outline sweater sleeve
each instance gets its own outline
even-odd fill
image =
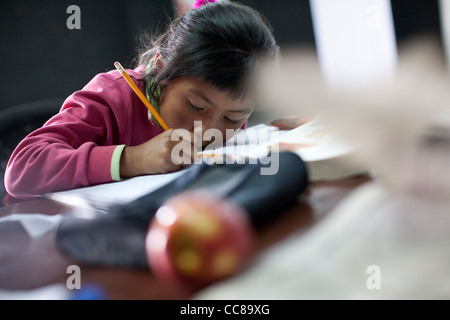
[[[127,124],[127,107],[120,88],[111,74],[99,74],[86,87],[67,98],[58,114],[51,118],[43,127],[36,130],[23,139],[13,152],[7,166],[5,174],[5,186],[9,194],[17,198],[25,199],[36,195],[104,183],[119,179],[117,163],[124,146],[120,144],[121,127]]]

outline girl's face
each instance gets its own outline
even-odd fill
[[[209,129],[215,129],[220,130],[225,141],[227,129],[237,130],[243,125],[253,111],[253,106],[250,99],[246,98],[241,100],[235,99],[226,91],[220,91],[203,81],[191,78],[179,78],[169,82],[162,92],[159,107],[160,114],[170,128],[181,128],[186,129],[192,132],[194,129],[194,121],[201,121],[203,132]]]

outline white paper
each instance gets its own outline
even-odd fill
[[[53,200],[79,207],[84,207],[89,208],[94,207],[98,209],[104,208],[110,205],[126,203],[134,200],[159,188],[175,179],[185,172],[182,170],[177,172],[165,174],[141,176],[129,179],[123,181],[104,184],[83,188],[76,189],[48,194],[47,197]]]
[[[326,124],[320,116],[316,116],[313,120],[294,129],[278,131],[275,127],[264,125],[259,125],[248,129],[244,132],[239,133],[236,137],[237,144],[233,147],[229,146],[202,153],[206,155],[215,155],[214,159],[223,160],[217,155],[222,155],[226,160],[223,161],[238,162],[244,159],[259,159],[269,154],[269,152],[290,151],[299,155],[305,163],[308,169],[310,180],[314,181],[319,180],[325,180],[340,179],[363,173],[368,172],[368,168],[365,164],[358,162],[356,155],[356,147],[345,141],[338,133],[336,129]]]
[[[62,215],[48,215],[35,213],[29,214],[21,213],[23,214],[15,214],[9,215],[0,219],[0,223],[7,221],[16,221],[20,223],[26,231],[31,238],[35,238],[53,229],[58,225],[62,218]]]

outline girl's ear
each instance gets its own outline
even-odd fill
[[[159,52],[157,52],[155,56],[153,64],[153,68],[155,68],[162,69],[164,66],[164,60]]]

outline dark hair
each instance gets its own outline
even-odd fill
[[[150,48],[140,55],[139,64],[148,64],[155,56],[158,51],[165,62],[162,69],[154,68],[144,76],[144,80],[154,79],[149,93],[156,97],[157,88],[159,84],[163,89],[170,80],[182,77],[190,77],[202,80],[221,90],[227,91],[237,98],[245,94],[249,77],[258,58],[278,58],[279,48],[274,38],[270,24],[263,16],[250,7],[226,1],[207,4],[197,9],[190,10],[172,22],[168,30],[155,41],[150,43]]]

